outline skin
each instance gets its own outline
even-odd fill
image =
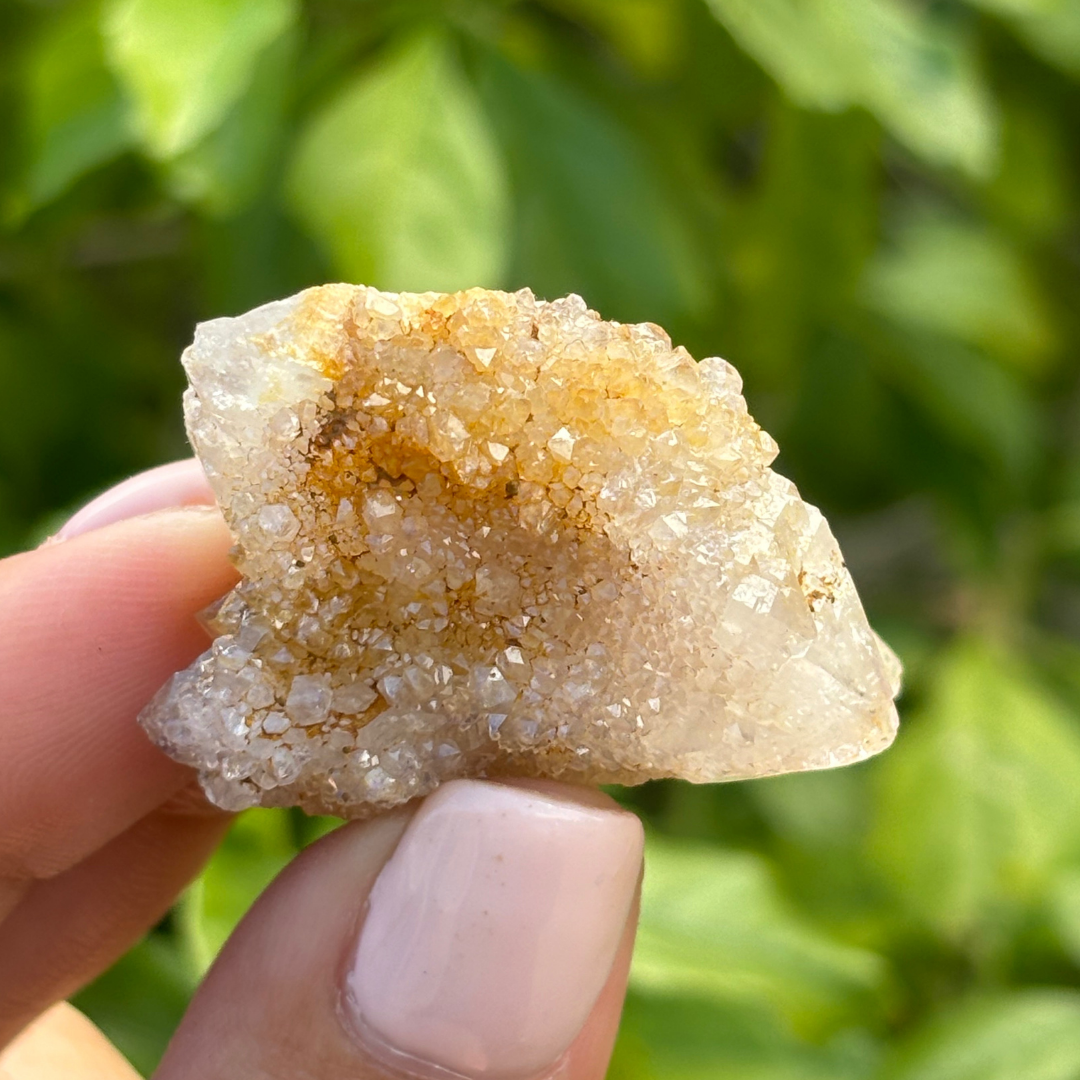
[[[0,848],[0,1048],[0,1080],[130,1080],[136,1074],[93,1026],[61,1001],[108,967],[160,919],[207,858],[229,825],[229,816],[207,805],[190,772],[154,749],[135,722],[140,709],[172,672],[184,667],[207,646],[195,615],[232,586],[236,576],[226,557],[231,539],[215,509],[187,507],[118,520],[0,562]],[[200,989],[157,1074],[160,1080],[276,1080],[384,1080],[396,1075],[371,1057],[341,1014],[341,985],[366,895],[416,808],[410,805],[375,821],[348,825],[306,850],[264,894],[241,925]],[[636,914],[635,904],[610,974],[586,1024],[553,1073],[562,1080],[601,1080],[607,1067],[625,992]],[[559,797],[615,807],[604,795],[562,789]]]

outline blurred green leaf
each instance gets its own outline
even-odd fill
[[[819,4],[799,4],[786,0],[766,0],[756,3],[751,0],[708,0],[709,7],[742,48],[759,62],[787,92],[796,103],[804,107],[838,111],[853,105],[858,98],[853,93],[852,63],[845,55],[845,43],[835,41],[825,8]]]
[[[139,943],[96,980],[72,998],[73,1004],[86,1014],[144,1076],[151,1076],[186,1008],[195,987],[195,979],[189,965],[172,940],[156,932]]]
[[[45,204],[60,195],[80,176],[117,156],[133,143],[120,90],[105,64],[102,41],[98,29],[99,5],[95,2],[81,2],[66,7],[44,26],[27,59],[26,91],[29,163],[25,182],[30,209]]]
[[[1073,0],[1059,0],[1052,10],[1036,13],[1017,20],[1017,26],[1021,35],[1034,50],[1075,78],[1080,76],[1080,6]]]
[[[1041,239],[1051,239],[1067,220],[1070,208],[1069,173],[1066,155],[1059,130],[1051,117],[1043,110],[1033,108],[1028,104],[1008,103],[1003,110],[1002,149],[1000,167],[987,186],[986,193],[989,204],[1008,222]]]
[[[790,774],[753,781],[749,786],[752,796],[779,836],[810,849],[849,846],[858,840],[865,828],[867,804],[867,773],[865,769],[853,768]]]
[[[1057,12],[1067,6],[1068,0],[966,0],[972,6],[1006,15],[1024,16]]]
[[[1055,341],[1050,319],[1027,266],[1003,236],[982,225],[930,214],[915,214],[905,223],[893,248],[880,253],[866,274],[866,301],[874,309],[900,323],[952,337],[997,356],[1024,373],[1044,368]]]
[[[882,1080],[1075,1080],[1080,1074],[1080,994],[1073,991],[1030,990],[969,1003],[929,1024],[926,1029],[916,1033],[909,1046],[902,1050],[893,1066],[885,1070]]]
[[[193,147],[219,125],[247,88],[261,53],[294,23],[297,13],[296,0],[107,0],[102,23],[110,65],[132,100],[135,127],[149,155],[167,160]]]
[[[341,827],[344,823],[343,819],[331,816],[309,815],[298,809],[294,809],[292,823],[294,834],[297,838],[298,845],[301,849],[315,843],[325,836]]]
[[[40,454],[26,454],[26,445],[35,437],[43,439],[50,446],[59,445],[66,450],[65,436],[77,423],[78,417],[74,401],[65,391],[70,389],[73,374],[68,371],[66,382],[54,359],[62,352],[56,340],[40,332],[29,320],[11,321],[0,315],[0,401],[21,403],[18,409],[12,409],[0,425],[0,475],[24,492],[32,492],[41,485],[45,464]],[[31,357],[38,358],[38,363],[31,362]]]
[[[280,140],[295,44],[290,35],[284,35],[271,44],[257,59],[250,85],[219,126],[199,143],[166,163],[164,167],[169,187],[179,200],[201,206],[209,215],[220,216],[235,214],[258,194]]]
[[[252,810],[238,817],[223,843],[181,901],[178,914],[182,938],[194,970],[200,975],[207,969],[236,926],[263,890],[295,855],[297,848],[289,812],[285,810]]]
[[[625,1005],[624,1022],[606,1080],[868,1080],[873,1075],[879,1051],[870,1038],[859,1032],[846,1033],[825,1046],[815,1046],[795,1038],[776,1018],[764,1012],[730,1004],[724,1005],[692,998],[660,997],[631,992]]]
[[[884,354],[885,372],[953,442],[973,452],[1014,481],[1028,479],[1036,462],[1041,442],[1040,418],[1031,393],[1015,374],[978,351],[956,342],[924,334],[901,335],[893,348]]]
[[[1077,964],[1080,964],[1080,867],[1069,867],[1061,873],[1053,884],[1049,896],[1049,905],[1052,922],[1058,938],[1067,952]]]
[[[667,72],[678,59],[683,29],[683,11],[680,5],[666,0],[545,0],[545,5],[568,17],[578,19],[605,34],[621,54],[648,77]]]
[[[1038,900],[1053,874],[1080,846],[1080,727],[1018,664],[973,638],[955,643],[943,657],[924,710],[903,729],[895,747],[883,758],[877,772],[879,786],[871,853],[909,909],[945,935],[957,938],[1007,925],[1016,905]]]
[[[825,322],[845,309],[857,289],[867,259],[872,255],[876,244],[880,132],[865,114],[822,115],[779,103],[770,113],[771,140],[762,164],[762,178],[751,205],[732,222],[731,273],[739,293],[746,340],[739,366],[761,388],[778,389],[791,382],[798,364],[811,362],[809,344]]]
[[[1073,0],[968,0],[972,4],[1000,14],[1009,20],[1020,37],[1037,53],[1069,74],[1080,77],[1080,5]]]
[[[997,122],[993,102],[978,73],[971,48],[927,15],[892,0],[708,0],[710,7],[740,45],[772,75],[798,105],[836,111],[853,106],[864,106],[898,139],[931,163],[957,167],[979,177],[991,173],[997,153]]]
[[[546,298],[577,291],[608,318],[672,323],[699,308],[706,300],[699,259],[688,224],[672,192],[664,187],[641,142],[598,104],[552,76],[514,66],[499,57],[488,56],[480,85],[511,165],[517,214],[516,256],[511,273],[512,286],[527,285]]]
[[[1080,641],[1074,637],[1030,627],[1027,633],[1029,646],[1040,673],[1054,693],[1059,695],[1073,715],[1080,716]],[[1077,531],[1070,539],[1080,552],[1080,506],[1074,507],[1078,518],[1073,524]]]
[[[874,998],[882,989],[887,975],[883,960],[875,954],[837,943],[799,918],[779,893],[766,862],[755,854],[663,841],[653,835],[647,847],[647,871],[643,888],[641,917],[631,978],[633,986],[642,991],[674,993],[728,1002],[742,1002],[775,1009],[804,1031],[826,1028],[854,1006]]]
[[[322,241],[345,278],[393,290],[448,290],[501,284],[507,253],[507,192],[502,162],[485,117],[445,38],[426,34],[398,47],[376,67],[357,76],[312,119],[298,147],[289,182],[292,203],[312,235]]]

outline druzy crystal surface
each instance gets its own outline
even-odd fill
[[[736,369],[720,358],[696,362],[657,327],[604,322],[577,297],[541,302],[530,293],[387,294],[363,286],[327,285],[236,317],[202,324],[185,356],[187,428],[232,532],[241,582],[207,618],[216,638],[208,651],[163,688],[141,717],[151,737],[175,757],[198,768],[208,795],[223,808],[298,804],[309,810],[357,817],[427,792],[453,776],[539,775],[580,781],[634,783],[659,776],[714,781],[841,765],[884,749],[895,735],[899,665],[870,628],[827,522],[770,465],[778,448],[748,414]]]

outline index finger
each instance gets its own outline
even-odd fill
[[[232,586],[236,575],[227,558],[230,538],[217,509],[189,507],[126,520],[0,562],[0,841],[0,878],[19,879],[50,876],[66,869],[146,815],[190,779],[191,773],[153,747],[136,723],[137,713],[164,681],[207,647],[208,640],[195,615]]]

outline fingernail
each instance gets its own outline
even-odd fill
[[[408,1071],[491,1080],[533,1080],[550,1072],[582,1028],[609,974],[628,917],[640,872],[644,834],[634,815],[516,786],[464,780],[447,783],[425,801],[375,883],[348,979],[347,997],[362,1037],[375,1054]]]
[[[121,520],[160,510],[191,505],[214,504],[215,498],[200,464],[197,459],[186,459],[142,472],[106,491],[77,512],[53,537],[53,541],[67,540]]]

